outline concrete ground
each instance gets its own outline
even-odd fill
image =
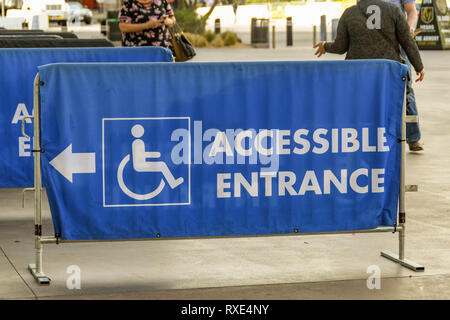
[[[446,145],[450,139],[450,115],[448,111],[450,100],[450,51],[422,51],[426,73],[425,82],[415,85],[425,152],[407,154],[407,184],[419,184],[419,192],[407,194],[407,223],[406,248],[407,258],[425,265],[425,272],[415,273],[381,257],[380,250],[397,251],[398,236],[391,233],[249,238],[204,239],[200,240],[168,240],[63,244],[59,245],[50,244],[44,246],[44,271],[52,279],[51,286],[38,286],[26,268],[34,260],[34,241],[33,194],[26,193],[25,208],[21,208],[21,189],[0,189],[0,299],[450,299],[450,182],[450,148]],[[310,40],[291,48],[280,46],[276,49],[233,48],[229,49],[199,49],[195,61],[234,61],[305,60],[316,59],[310,46]],[[368,290],[366,282],[369,276],[368,267],[375,265],[381,269],[381,289]],[[81,269],[81,289],[68,289],[66,284],[71,274],[66,272],[74,265]],[[53,235],[49,208],[44,198],[43,219],[44,235]],[[342,57],[326,54],[323,59],[342,59]]]

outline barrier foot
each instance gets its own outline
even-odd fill
[[[425,267],[407,259],[400,259],[398,254],[396,254],[390,251],[382,251],[380,255],[407,268],[417,272],[424,271]]]
[[[38,273],[36,270],[36,265],[34,264],[29,264],[28,267],[28,269],[37,282],[41,285],[49,285],[51,280],[43,273],[42,272]]]

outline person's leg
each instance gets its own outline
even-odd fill
[[[403,55],[407,63],[408,67],[408,73],[406,91],[406,115],[418,115],[417,107],[416,102],[414,91],[412,87],[412,67],[410,62],[407,57],[407,56],[403,51]],[[423,146],[418,144],[421,137],[420,127],[418,122],[416,123],[406,123],[406,137],[407,141],[410,146],[410,150],[417,149],[413,151],[418,151],[423,150]]]
[[[408,79],[406,91],[406,115],[418,115],[414,91],[412,87],[412,80],[411,67],[409,67],[408,74]],[[416,142],[420,140],[421,136],[420,130],[418,121],[417,123],[406,123],[406,135],[408,143]]]

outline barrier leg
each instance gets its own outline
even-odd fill
[[[41,205],[42,195],[41,184],[41,174],[40,157],[41,153],[40,140],[39,97],[39,75],[36,75],[34,83],[34,141],[33,145],[34,163],[34,178],[35,186],[34,185],[35,198],[35,264],[29,264],[28,268],[31,273],[37,282],[42,285],[50,285],[50,279],[44,274],[42,266],[42,261],[43,247],[41,241],[42,232]]]
[[[414,271],[424,271],[424,266],[418,264],[405,258],[405,235],[406,231],[405,224],[406,220],[405,205],[406,179],[405,180],[406,158],[406,91],[405,89],[404,101],[403,105],[402,118],[402,128],[401,151],[401,164],[400,181],[399,204],[399,226],[398,230],[399,236],[399,252],[400,253],[396,254],[390,251],[382,251],[380,255],[386,258]]]
[[[43,248],[40,239],[36,239],[36,246],[35,250],[36,250],[35,254],[36,264],[30,264],[29,263],[28,268],[32,275],[35,279],[40,285],[49,285],[51,280],[44,273],[42,269],[42,256]]]
[[[409,260],[404,257],[405,255],[405,230],[404,225],[403,225],[401,230],[397,231],[399,232],[399,254],[396,254],[390,251],[382,251],[380,255],[407,268],[417,272],[420,271],[424,271],[425,267],[413,261]]]

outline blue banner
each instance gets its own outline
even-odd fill
[[[0,49],[0,146],[0,187],[31,187],[34,183],[33,169],[32,140],[33,132],[31,119],[26,119],[26,132],[32,139],[24,138],[21,133],[21,118],[32,114],[33,106],[33,82],[38,66],[58,62],[167,62],[172,61],[172,56],[170,51],[161,47],[143,47],[141,48],[55,48],[23,49]]]
[[[396,62],[384,60],[359,61],[298,62],[151,64],[56,64],[39,67],[40,80],[45,84],[41,87],[42,170],[56,232],[63,239],[108,239],[280,234],[287,234],[375,228],[381,225],[392,225],[396,220],[400,176],[401,148],[397,140],[401,137],[401,117],[407,67]]]

